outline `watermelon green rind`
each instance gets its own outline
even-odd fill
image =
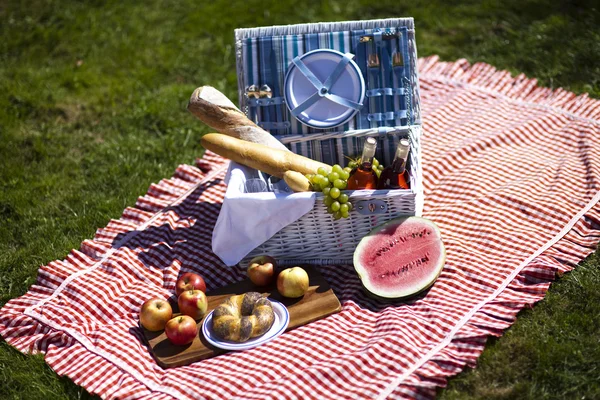
[[[382,300],[396,300],[405,299],[416,295],[431,287],[440,274],[445,263],[445,250],[439,228],[431,221],[423,217],[402,217],[391,220],[384,224],[375,228],[360,241],[354,253],[354,267],[361,280],[363,287],[369,295]],[[427,231],[427,236],[434,234],[429,240],[422,240],[416,251],[422,248],[428,249],[429,259],[426,255],[423,260],[432,261],[433,266],[422,267],[408,273],[411,274],[426,274],[421,278],[412,276],[412,283],[402,282],[401,278],[394,284],[375,282],[377,275],[373,269],[377,270],[380,266],[370,267],[361,262],[369,258],[374,245],[380,248],[387,243],[381,241],[390,237],[388,231],[394,229],[395,234],[398,229],[405,230],[406,225],[409,229],[422,229],[429,228],[431,232]],[[396,241],[390,242],[389,255],[377,255],[386,258],[400,258],[401,262],[411,259],[411,246]],[[396,243],[400,244],[392,252],[391,249]],[[420,240],[413,237],[412,244]],[[385,279],[396,279],[395,277],[389,278],[389,272]],[[395,267],[384,267],[393,269]]]

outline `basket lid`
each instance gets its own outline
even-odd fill
[[[240,107],[252,121],[278,138],[330,133],[363,132],[383,128],[402,128],[421,124],[414,22],[412,18],[392,18],[388,19],[307,24],[235,29],[236,61]],[[314,149],[302,146],[307,153],[330,154],[334,147]],[[325,141],[330,137],[315,137],[316,140]]]
[[[294,58],[286,74],[284,86],[284,92],[285,102],[292,115],[304,124],[311,127],[324,129],[341,125],[351,119],[362,106],[365,95],[365,83],[359,67],[352,59],[355,55],[328,49],[317,49]]]

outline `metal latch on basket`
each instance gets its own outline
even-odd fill
[[[382,214],[387,212],[388,207],[386,201],[373,199],[371,200],[364,200],[358,201],[355,205],[355,209],[361,214],[365,215]]]

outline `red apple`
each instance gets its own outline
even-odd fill
[[[176,345],[183,345],[191,343],[197,335],[198,331],[196,321],[191,317],[184,315],[180,315],[168,321],[165,327],[165,332],[169,340]]]
[[[203,318],[207,311],[207,300],[206,296],[204,292],[200,290],[187,290],[180,295],[178,299],[178,304],[180,312],[185,315],[189,316],[197,320]]]
[[[161,298],[154,298],[147,301],[142,305],[139,316],[142,326],[149,331],[159,331],[165,328],[166,323],[172,318],[172,309],[168,301]]]
[[[272,257],[265,255],[255,257],[250,261],[249,266],[247,270],[247,274],[253,283],[258,286],[265,286],[272,282],[274,277],[274,269],[276,266],[276,260]]]
[[[290,298],[295,298],[302,297],[307,292],[309,285],[309,277],[305,270],[299,267],[293,267],[284,270],[279,273],[277,280],[277,290],[282,296]]]
[[[199,275],[191,272],[187,272],[180,276],[176,283],[176,294],[178,298],[181,294],[181,293],[187,290],[200,290],[206,293],[206,285],[204,279]]]

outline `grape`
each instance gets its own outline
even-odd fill
[[[331,205],[331,209],[334,211],[336,211],[340,210],[341,205],[340,204],[338,201],[334,201]]]
[[[379,179],[382,171],[376,168],[375,170],[374,168],[374,171]]]
[[[319,184],[324,188],[329,186],[329,181],[327,177],[320,175],[319,176]]]
[[[342,217],[344,218],[348,218],[349,216],[349,212],[347,211],[337,211],[340,212]]]
[[[353,207],[352,203],[349,202],[345,204],[348,206],[348,211],[350,212],[353,208]]]
[[[351,207],[348,201],[348,195],[340,192],[347,187],[347,181],[353,168],[357,167],[357,161],[351,161],[345,169],[338,164],[333,165],[330,169],[326,167],[320,167],[315,175],[311,174],[305,175],[313,184],[314,189],[322,192],[324,196],[323,201],[328,213],[332,214],[333,218],[337,220],[343,217],[346,218]],[[345,210],[344,214],[340,212],[341,209]]]
[[[383,171],[384,167],[383,165],[379,165],[378,168],[379,170]]]
[[[338,180],[340,176],[339,175],[337,172],[331,172],[328,176],[329,181],[333,183],[337,178]]]
[[[379,165],[379,161],[375,158],[374,157],[372,164],[374,167],[378,167]]]
[[[352,161],[348,163],[348,168],[352,169],[351,170],[357,167],[358,166],[357,162],[353,161]]]
[[[318,192],[321,191],[321,186],[319,185],[320,184],[312,183],[312,187],[313,191],[314,191]]]
[[[348,213],[349,209],[348,204],[341,204],[339,210],[340,211],[343,213],[345,212]]]

